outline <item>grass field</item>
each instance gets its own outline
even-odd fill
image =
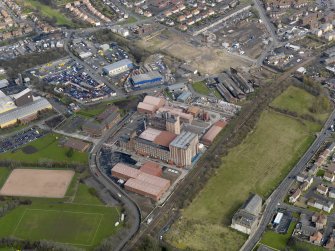
[[[260,242],[266,245],[279,250],[285,250],[285,249],[290,238],[296,225],[296,223],[292,222],[291,223],[287,233],[285,234],[280,234],[273,231],[269,230],[264,233]]]
[[[88,158],[87,153],[83,153],[74,151],[72,156],[70,157],[67,156],[68,148],[61,147],[58,141],[61,136],[57,134],[48,134],[22,147],[14,152],[8,152],[0,154],[0,160],[12,160],[21,161],[27,163],[35,163],[41,161],[68,162],[66,163],[82,163],[84,164],[88,162]],[[38,150],[34,153],[28,154],[22,151],[22,149],[27,146],[32,146]]]
[[[275,107],[280,107],[280,108],[295,112],[299,115],[303,115],[307,114],[312,116],[317,119],[324,121],[326,120],[328,116],[328,112],[318,113],[311,113],[309,109],[314,103],[316,100],[318,98],[305,91],[304,90],[294,86],[290,86],[289,88],[284,91],[282,95],[278,96],[271,104]]]
[[[113,207],[108,207],[102,204],[99,199],[90,193],[86,185],[79,183],[78,188],[74,182],[71,186],[68,196],[64,199],[53,199],[31,198],[33,204],[29,205],[22,205],[11,211],[3,217],[0,218],[0,237],[12,236],[23,239],[32,240],[39,240],[43,239],[76,246],[88,250],[92,250],[104,239],[116,233],[121,226],[115,227],[115,222],[119,220],[119,213],[117,208]],[[74,196],[74,200],[70,200],[70,195]]]
[[[25,0],[24,2],[25,6],[31,9],[39,10],[43,16],[50,18],[54,18],[56,20],[56,24],[62,26],[62,25],[66,25],[72,27],[74,27],[75,26],[73,22],[68,18],[63,15],[60,11],[44,4],[36,0]]]
[[[0,170],[0,188],[2,187],[10,173],[11,172],[9,168],[5,168],[1,167]]]
[[[201,82],[196,82],[192,84],[193,89],[200,94],[205,95],[209,95],[211,93],[209,89],[203,81],[199,81]]]
[[[193,250],[238,250],[243,244],[247,237],[229,228],[233,214],[252,193],[257,193],[265,198],[272,192],[313,141],[315,132],[321,130],[321,125],[306,121],[300,121],[291,117],[266,109],[262,114],[254,129],[241,144],[230,150],[227,156],[223,157],[222,166],[216,171],[216,175],[211,178],[201,192],[183,212],[183,217],[172,226],[166,237],[171,244],[182,249],[189,248]]]

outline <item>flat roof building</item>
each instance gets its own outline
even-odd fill
[[[104,67],[103,68],[104,73],[105,73],[111,76],[114,76],[132,69],[133,67],[133,63],[128,59],[124,59],[122,60],[121,60],[111,64]]]
[[[165,99],[148,95],[144,98],[143,102],[140,102],[137,107],[138,112],[146,114],[154,114],[159,108],[164,106],[165,102],[166,102]]]
[[[27,119],[32,117],[36,117],[38,112],[44,110],[48,109],[52,109],[52,105],[44,98],[39,98],[37,99],[31,103],[25,106],[19,107],[16,108],[0,114],[0,128],[2,128],[10,126],[16,124],[18,120],[20,121],[27,120]]]
[[[129,191],[134,192],[141,195],[146,196],[156,201],[158,201],[164,193],[166,191],[161,187],[156,186],[141,180],[130,178],[125,184],[125,189]]]
[[[211,145],[216,137],[227,124],[226,121],[221,120],[219,121],[218,121],[211,126],[209,130],[205,133],[201,139],[201,142],[206,145],[208,146]]]
[[[151,71],[149,72],[132,76],[130,79],[131,84],[135,87],[141,87],[155,85],[164,83],[163,82],[163,76],[157,71]]]
[[[82,152],[86,152],[90,146],[90,144],[84,141],[78,139],[70,138],[64,144],[65,147],[71,148],[77,151]]]
[[[123,163],[118,163],[112,168],[111,172],[112,176],[113,176],[126,181],[127,180],[131,178],[137,178],[141,171],[132,167],[129,166]]]

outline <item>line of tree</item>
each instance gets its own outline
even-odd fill
[[[77,247],[68,246],[63,244],[45,240],[31,241],[27,240],[23,240],[13,237],[8,237],[4,238],[0,238],[0,247],[7,248],[13,248],[17,250],[28,250],[47,251],[51,251],[49,250],[56,251],[83,251],[83,249],[75,248]]]
[[[29,205],[33,202],[31,200],[27,199],[9,198],[9,199],[2,196],[1,195],[0,200],[2,202],[0,206],[0,217],[2,217],[4,216],[12,210],[16,208],[17,206],[22,205]]]
[[[36,162],[25,162],[9,159],[11,160],[0,160],[0,166],[4,166],[12,168],[29,167],[41,167],[46,168],[44,167],[51,168],[65,168],[72,169],[79,173],[83,173],[87,168],[87,165],[78,163],[55,162],[46,159],[46,160],[41,159],[40,161]]]
[[[16,78],[18,74],[23,72],[31,68],[48,63],[48,62],[56,60],[66,56],[67,55],[66,51],[60,48],[55,48],[39,53],[33,53],[20,56],[17,57],[11,60],[0,60],[0,68],[4,68],[6,71],[7,76],[10,78]]]

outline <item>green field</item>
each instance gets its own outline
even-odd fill
[[[271,230],[268,230],[264,233],[260,242],[266,245],[279,250],[285,250],[285,249],[290,238],[296,225],[296,223],[291,222],[288,232],[285,234],[280,234],[275,232]]]
[[[105,206],[98,198],[90,193],[88,187],[80,182],[78,185],[78,176],[76,176],[68,191],[66,198],[62,199],[53,199],[31,198],[33,204],[29,205],[22,205],[11,211],[3,217],[0,217],[0,238],[10,236],[28,240],[49,240],[82,248],[86,250],[92,250],[104,239],[116,233],[122,226],[115,227],[115,222],[119,221],[119,216],[118,208]]]
[[[78,245],[92,245],[95,237],[95,234],[98,229],[104,214],[54,210],[32,209],[26,209],[23,214],[20,220],[13,231],[13,235],[22,239],[45,239],[52,240],[63,243],[68,243]]]
[[[75,26],[73,22],[58,10],[42,3],[36,0],[25,0],[24,3],[25,7],[26,7],[30,9],[39,10],[43,16],[56,20],[56,24],[62,26],[62,25],[66,25],[72,27],[74,27]]]
[[[59,143],[59,140],[61,136],[57,134],[48,134],[24,146],[14,152],[8,152],[0,154],[0,160],[9,160],[20,161],[26,163],[36,163],[42,161],[48,161],[70,163],[82,163],[84,164],[88,162],[88,158],[87,153],[83,153],[74,151],[72,156],[70,157],[67,156],[68,148],[61,147]],[[37,151],[29,154],[22,151],[22,148],[27,147],[25,146],[30,146],[34,147]]]
[[[317,119],[321,120],[322,121],[326,120],[328,116],[328,112],[315,113],[311,113],[309,109],[313,106],[317,99],[318,98],[305,91],[299,88],[294,86],[291,86],[283,92],[282,95],[278,96],[271,104],[275,107],[279,107],[283,109],[286,109],[290,111],[295,112],[299,115],[310,115]]]
[[[314,140],[314,134],[321,129],[321,125],[307,121],[298,120],[292,117],[268,109],[263,111],[255,128],[244,140],[241,144],[230,150],[227,156],[223,157],[221,166],[199,194],[183,212],[183,217],[172,226],[166,237],[171,244],[182,249],[189,248],[193,250],[238,250],[243,244],[247,237],[229,228],[233,214],[252,193],[257,193],[266,199]]]
[[[212,92],[210,90],[203,81],[199,81],[201,82],[196,82],[192,84],[192,88],[198,93],[204,95],[208,95]]]
[[[11,171],[9,168],[5,168],[1,167],[0,170],[0,188],[2,187],[5,182]]]

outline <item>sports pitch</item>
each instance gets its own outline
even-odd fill
[[[70,170],[51,170],[29,169],[14,169],[3,186],[0,191],[0,195],[15,196],[39,197],[58,198],[63,198],[72,179],[74,175],[74,171]]]
[[[68,211],[33,209],[26,209],[22,215],[13,232],[12,235],[23,239],[47,239],[66,244],[87,246],[91,246],[99,229],[99,227],[103,218],[103,214],[97,213],[92,213]]]

